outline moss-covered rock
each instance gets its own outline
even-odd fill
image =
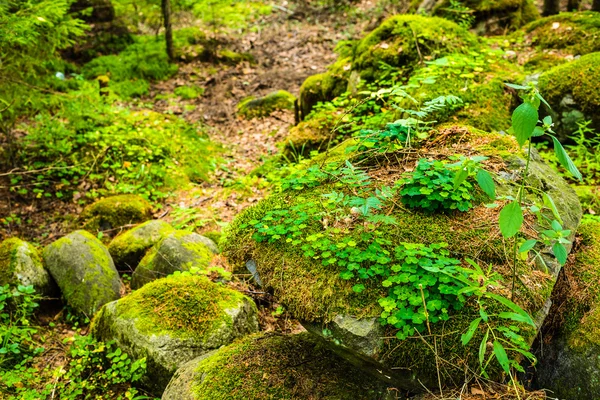
[[[347,91],[355,91],[361,82],[368,83],[389,75],[391,71],[401,76],[407,76],[416,68],[424,65],[424,62],[455,53],[467,54],[480,49],[479,39],[467,30],[446,19],[416,15],[397,15],[386,20],[377,28],[352,46],[352,56],[349,51],[345,51],[338,61],[330,66],[327,72],[307,78],[300,89],[300,106],[303,118],[307,117],[316,103],[329,101]]]
[[[112,240],[108,247],[108,249],[118,270],[127,271],[133,271],[137,266],[148,249],[154,245],[165,236],[175,230],[171,225],[161,220],[152,220],[144,223],[119,235]]]
[[[342,116],[329,111],[322,111],[312,115],[310,119],[304,120],[297,125],[291,128],[289,133],[285,139],[280,145],[283,153],[288,159],[296,160],[301,156],[305,156],[314,150],[321,150],[325,149],[334,134],[333,130],[337,119]]]
[[[115,340],[118,346],[132,357],[137,359],[147,357],[147,373],[141,382],[156,395],[160,395],[177,369],[186,362],[230,343],[237,338],[258,331],[258,311],[252,300],[238,292],[212,282],[204,277],[182,274],[153,282],[122,299],[105,305],[92,321],[91,334],[103,341]]]
[[[427,17],[416,15],[397,15],[386,20],[377,28],[365,37],[357,44],[352,62],[352,70],[358,71],[363,80],[372,81],[381,76],[384,72],[381,68],[381,63],[398,68],[409,74],[414,68],[425,61],[435,59],[453,53],[461,53],[465,54],[479,48],[479,43],[476,37],[467,30],[448,20],[436,17]]]
[[[200,270],[206,270],[215,254],[218,253],[218,249],[212,240],[198,234],[185,231],[177,231],[167,235],[149,250],[140,262],[132,276],[131,288],[137,289],[154,280],[160,278],[165,277],[177,271],[188,271],[192,268],[197,268]]]
[[[353,399],[371,399],[376,400],[388,398],[386,387],[375,382],[329,351],[317,340],[306,333],[285,336],[277,334],[249,336],[222,349],[209,357],[194,360],[183,366],[176,374],[163,394],[162,400],[176,399],[183,400],[215,400],[235,398],[260,400],[265,399],[328,399],[332,400]]]
[[[539,89],[552,108],[554,115],[555,126],[557,133],[565,139],[578,128],[577,123],[586,120],[592,120],[591,127],[600,132],[600,52],[586,55],[572,62],[558,66],[541,75],[539,79]]]
[[[223,252],[236,267],[241,269],[250,260],[254,260],[265,290],[271,291],[293,316],[327,339],[335,350],[352,361],[372,366],[369,370],[378,377],[389,376],[398,387],[417,391],[422,390],[421,384],[437,386],[435,358],[430,347],[418,338],[399,340],[390,339],[396,331],[391,328],[371,334],[371,330],[378,328],[374,321],[383,313],[379,301],[388,295],[379,278],[343,280],[340,274],[344,269],[329,252],[319,258],[319,250],[310,251],[314,243],[347,243],[371,250],[374,241],[391,255],[401,243],[424,244],[447,243],[448,254],[459,260],[474,259],[511,280],[510,254],[500,234],[497,222],[499,208],[485,208],[475,191],[474,208],[467,212],[429,213],[405,209],[397,197],[382,213],[395,219],[395,223],[377,228],[377,241],[369,235],[368,224],[357,217],[359,211],[338,211],[341,215],[328,213],[320,205],[338,191],[353,196],[349,184],[337,183],[331,178],[307,187],[275,194],[243,212],[229,227]],[[427,158],[444,159],[454,154],[487,156],[486,169],[495,171],[497,192],[503,195],[516,194],[518,174],[525,167],[524,155],[512,137],[489,133],[466,127],[449,126],[424,141]],[[581,209],[575,191],[533,152],[530,166],[527,197],[533,203],[542,203],[540,189],[545,191],[555,200],[566,228],[575,231],[581,217]],[[442,374],[444,382],[461,379],[466,365],[477,368],[476,349],[461,346],[460,337],[476,314],[474,308],[466,307],[443,324],[433,324],[432,332],[444,335],[444,345],[438,349],[438,355],[448,362]],[[548,268],[522,263],[518,265],[519,276],[528,288],[516,287],[517,301],[538,320],[543,319],[548,311],[545,307],[560,267],[549,249],[540,249]],[[421,150],[418,146],[410,151],[390,152],[380,158],[360,159],[365,169],[371,176],[373,186],[392,185],[401,177],[401,171],[412,170],[417,158],[406,155]],[[284,213],[286,219],[302,218],[304,208],[313,206],[320,213],[318,219],[301,220],[304,241],[285,236],[285,222],[277,222],[277,213]],[[282,231],[281,238],[259,241],[254,240],[257,225],[268,212],[274,212],[272,221],[265,220],[266,229],[271,226]],[[537,224],[531,214],[531,224],[523,236],[529,239],[548,226]],[[353,285],[364,284],[365,290],[360,293],[353,291]],[[537,332],[525,331],[526,340],[532,341]],[[326,165],[328,161],[321,159],[314,165]],[[373,264],[364,260],[363,268]],[[455,369],[448,365],[461,365]]]
[[[555,293],[553,309],[556,318],[563,323],[552,334],[552,340],[548,341],[549,336],[544,335],[543,351],[538,354],[539,363],[536,368],[536,384],[540,387],[551,390],[554,397],[568,399],[600,399],[600,269],[600,221],[584,221],[579,230],[581,242],[573,260],[565,267],[561,290]]]
[[[296,98],[290,93],[284,90],[280,90],[270,93],[263,97],[258,98],[251,96],[244,99],[238,104],[237,109],[238,114],[248,119],[267,116],[277,110],[293,110]]]
[[[122,283],[107,248],[95,237],[88,232],[81,230],[72,233],[48,245],[43,252],[43,258],[46,266],[59,287],[63,296],[67,303],[75,312],[82,313],[90,317],[103,305],[120,298],[122,289]]]
[[[228,49],[224,49],[219,51],[217,55],[217,59],[221,62],[232,65],[236,65],[244,61],[252,63],[255,61],[253,56],[248,53],[239,53]]]
[[[300,89],[300,96],[299,100],[302,119],[308,116],[317,103],[328,101],[342,94],[347,91],[351,72],[351,57],[343,57],[330,66],[326,72],[314,75],[307,78],[303,83]]]
[[[474,28],[478,31],[484,33],[502,33],[508,29],[516,29],[539,18],[539,13],[533,0],[489,0],[485,1],[475,0],[465,0],[462,4],[472,10],[475,19],[474,24]],[[437,2],[433,10],[434,15],[447,17],[450,19],[456,18],[456,14],[453,10],[449,10],[450,2],[445,0]]]
[[[544,52],[551,51],[560,51],[564,57],[566,55],[583,55],[594,52],[600,51],[600,14],[596,12],[588,12],[563,13],[539,19],[527,25],[520,32],[513,34],[517,37],[523,36],[524,44],[534,47]]]
[[[34,286],[35,292],[43,296],[55,295],[57,291],[56,283],[44,268],[38,251],[36,247],[29,243],[16,238],[9,238],[0,243],[0,286],[8,284],[12,286],[22,285],[27,286]]]
[[[94,233],[98,231],[109,230],[132,224],[140,223],[151,219],[152,215],[152,207],[149,202],[137,195],[118,195],[105,198],[97,201],[85,208],[82,217],[84,221],[84,229]]]

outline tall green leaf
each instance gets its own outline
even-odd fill
[[[557,158],[563,167],[567,169],[577,180],[582,180],[582,175],[566,152],[561,144],[556,137],[550,135],[553,141],[555,154]]]
[[[499,363],[504,371],[506,373],[510,375],[510,364],[506,351],[503,346],[499,341],[495,340],[494,340],[493,344],[493,348],[494,354]]]
[[[487,194],[490,199],[495,200],[496,197],[494,180],[489,172],[483,169],[479,169],[476,175],[476,179],[481,189]]]
[[[479,360],[480,366],[483,366],[483,364],[487,347],[487,342],[489,335],[489,331],[486,331],[486,333],[483,339],[480,343],[479,354]]]
[[[512,118],[512,125],[514,134],[518,142],[521,147],[533,134],[539,118],[538,109],[528,102],[524,102],[513,111]]]
[[[487,295],[502,304],[516,313],[519,314],[523,317],[523,322],[525,322],[533,327],[536,327],[535,323],[529,314],[519,306],[510,300],[505,297],[498,295],[494,293],[488,293]]]
[[[463,346],[467,345],[469,343],[477,329],[481,320],[481,318],[476,318],[476,319],[472,321],[468,329],[465,333],[461,335],[461,341]]]
[[[523,216],[522,211],[520,205],[517,201],[513,201],[504,207],[501,211],[499,217],[499,224],[501,232],[504,237],[509,238],[513,236],[519,232],[523,222]]]

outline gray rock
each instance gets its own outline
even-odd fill
[[[175,230],[171,225],[161,220],[151,220],[121,234],[112,240],[108,247],[110,253],[117,268],[122,271],[131,271],[135,269],[143,257],[147,250],[153,246],[165,236]]]
[[[0,285],[16,285],[33,286],[37,294],[44,296],[50,296],[57,295],[58,291],[56,284],[50,275],[44,268],[38,250],[31,244],[16,238],[11,238],[0,243]]]
[[[160,395],[177,369],[187,362],[221,347],[244,335],[258,331],[258,311],[252,300],[238,292],[226,288],[210,281],[205,277],[184,274],[157,280],[147,285],[123,299],[105,305],[97,315],[92,324],[91,333],[97,338],[104,341],[115,340],[120,348],[136,359],[147,357],[147,373],[142,383],[156,395]]]
[[[120,298],[122,290],[122,284],[111,257],[107,249],[96,237],[85,231],[80,230],[72,233],[54,242],[46,247],[43,252],[43,258],[50,273],[58,285],[66,302],[77,312],[82,313],[91,317],[102,305]]]
[[[209,265],[212,258],[219,250],[212,240],[198,234],[184,231],[177,231],[167,235],[147,252],[132,275],[132,279],[131,288],[137,289],[154,280],[160,278],[165,277],[177,271],[188,271],[192,268],[206,269]]]

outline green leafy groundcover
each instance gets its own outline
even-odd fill
[[[214,166],[216,154],[220,151],[219,146],[209,141],[203,133],[201,126],[190,125],[180,118],[147,110],[131,111],[120,107],[114,103],[116,99],[99,95],[94,82],[83,82],[81,90],[57,97],[64,101],[56,108],[38,114],[32,124],[23,127],[28,131],[18,155],[20,163],[26,170],[40,170],[38,174],[18,175],[11,179],[12,189],[22,195],[51,196],[61,197],[73,195],[83,184],[89,197],[113,193],[135,193],[153,201],[166,196],[169,191],[187,183],[205,181]]]

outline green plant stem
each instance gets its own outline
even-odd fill
[[[518,194],[518,202],[520,207],[522,207],[524,195],[525,186],[526,178],[527,177],[530,164],[531,154],[531,150],[532,144],[530,139],[528,144],[528,148],[526,164],[525,169],[523,173],[521,181],[521,185]],[[518,235],[515,235],[513,242],[513,264],[512,279],[511,298],[514,299],[515,288],[517,264],[517,247]]]

